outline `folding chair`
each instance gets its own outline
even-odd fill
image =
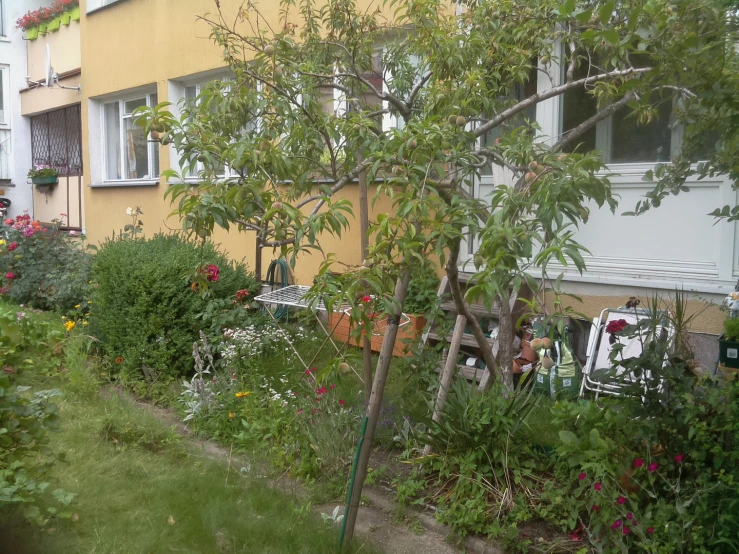
[[[626,368],[619,366],[615,366],[611,363],[610,356],[613,347],[610,343],[606,329],[611,321],[625,320],[629,325],[634,325],[650,316],[650,312],[644,309],[606,308],[601,313],[594,321],[589,340],[587,361],[583,369],[583,376],[581,385],[580,396],[584,395],[585,391],[595,392],[596,398],[601,394],[608,394],[616,396],[632,393],[635,385],[646,391],[651,377],[648,371],[638,376],[627,372]],[[619,336],[618,341],[624,345],[621,354],[624,359],[638,357],[643,353],[642,346],[654,338],[649,331],[643,331],[640,336],[629,337]],[[660,325],[655,328],[657,333],[667,332],[670,337],[675,333],[671,326]],[[661,381],[657,388],[662,387]]]

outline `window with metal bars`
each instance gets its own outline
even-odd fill
[[[67,176],[83,174],[81,139],[81,114],[80,105],[75,105],[42,114],[31,118],[32,165],[48,165],[56,169],[60,175]]]

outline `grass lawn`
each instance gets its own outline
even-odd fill
[[[336,552],[339,531],[330,528],[307,509],[280,492],[273,491],[254,477],[242,476],[233,468],[228,474],[225,465],[207,458],[187,439],[183,439],[148,413],[113,394],[100,396],[90,387],[79,387],[81,379],[55,379],[42,383],[29,377],[28,372],[21,380],[38,388],[72,389],[70,382],[78,384],[60,401],[61,429],[52,435],[52,447],[67,452],[68,462],[58,462],[52,470],[53,486],[78,494],[70,509],[79,517],[49,522],[42,531],[17,519],[0,526],[0,552],[4,554],[43,553],[76,553],[127,554],[175,552],[184,553],[315,553]],[[352,551],[373,552],[369,545],[357,545]]]

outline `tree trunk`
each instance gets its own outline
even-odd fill
[[[513,356],[513,342],[514,336],[513,323],[511,317],[510,299],[507,294],[500,294],[499,299],[500,309],[498,339],[499,344],[498,353],[498,359],[499,367],[502,377],[502,382],[506,389],[513,390],[513,376],[512,372]]]
[[[411,275],[411,268],[405,268],[397,281],[394,293],[394,299],[396,304],[394,313],[388,320],[373,383],[368,410],[366,426],[356,467],[350,502],[346,515],[346,524],[342,544],[342,548],[351,542],[352,538],[364,483],[371,452],[373,439],[380,413],[383,395],[398,331],[398,327]]]
[[[460,288],[457,265],[459,256],[461,239],[456,239],[451,246],[446,266],[446,271],[454,303],[458,314],[465,316],[468,324],[482,352],[483,358],[490,374],[497,378],[500,378],[500,368],[495,356],[491,345],[481,328],[476,318],[469,312]]]

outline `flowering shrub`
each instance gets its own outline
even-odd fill
[[[9,218],[4,221],[4,229],[7,239],[0,240],[0,273],[3,277],[0,293],[14,302],[46,310],[58,308],[65,312],[81,301],[88,286],[90,266],[90,257],[68,233],[60,230],[61,220],[57,221],[55,226],[48,228],[33,220],[26,212],[14,218]]]
[[[34,178],[57,177],[59,172],[54,168],[49,165],[41,164],[35,164],[29,171],[27,175],[30,178]]]
[[[79,0],[55,0],[50,7],[42,7],[37,10],[31,10],[17,20],[16,24],[17,28],[24,30],[31,29],[48,22],[64,13],[79,7]]]
[[[231,262],[210,243],[194,242],[177,235],[156,234],[153,238],[129,240],[109,240],[101,246],[95,258],[92,273],[93,288],[90,322],[91,333],[99,338],[112,359],[120,356],[124,362],[115,365],[116,370],[127,376],[139,379],[144,368],[162,375],[158,381],[163,383],[169,378],[189,375],[192,370],[191,362],[192,344],[198,339],[201,326],[200,316],[212,301],[232,302],[237,291],[249,287],[255,281],[243,265]],[[218,280],[210,283],[207,295],[194,294],[189,285],[188,275],[205,260],[220,268]]]

